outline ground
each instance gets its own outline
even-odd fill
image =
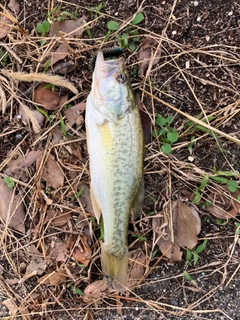
[[[1,10],[11,20],[1,20],[1,25],[11,24],[11,28],[0,31],[0,99],[1,103],[0,128],[0,233],[0,319],[150,319],[240,319],[240,276],[239,207],[240,136],[239,132],[240,8],[238,1],[211,0],[139,1],[132,0],[103,2],[95,0],[83,1],[25,0],[20,2],[0,0]],[[125,294],[118,294],[103,287],[99,255],[102,231],[93,216],[89,195],[89,174],[84,117],[86,99],[91,87],[91,59],[97,50],[125,44],[126,48],[123,53],[142,115],[146,146],[144,167],[145,197],[140,219],[129,223],[129,250],[136,252],[133,278],[137,278],[130,290]],[[202,221],[196,248],[187,249],[187,244],[181,246],[182,258],[174,262],[172,251],[168,259],[159,249],[159,229],[154,227],[153,220],[159,222],[161,231],[173,233],[176,241],[179,228],[170,208],[178,200],[177,214],[196,211]],[[44,33],[36,30],[37,25],[45,20],[56,21],[70,19],[75,20],[84,16],[85,28],[81,22],[78,34],[62,35],[56,39],[48,30]],[[57,53],[68,52],[57,62],[47,67],[47,61],[57,58],[53,53],[61,42],[67,45]],[[118,21],[120,29],[111,32],[106,40],[110,20]],[[131,22],[137,12],[141,12],[145,18],[131,27]],[[175,141],[166,141],[169,130],[180,136]],[[54,75],[66,78],[72,86],[58,82]],[[169,153],[162,147],[168,142],[172,149]],[[12,200],[14,196],[21,204],[17,207]],[[41,82],[55,84],[48,89]],[[135,265],[143,266],[139,275]],[[76,105],[75,114],[67,113]],[[161,129],[165,129],[163,136],[157,137]],[[97,293],[86,294],[89,288]],[[35,79],[33,74],[39,74],[41,78]],[[48,90],[44,101],[43,90]],[[129,33],[138,29],[138,35]],[[35,114],[38,107],[42,112]],[[95,288],[88,287],[95,282]],[[62,27],[55,25],[55,30]]]

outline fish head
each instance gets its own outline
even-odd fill
[[[126,68],[125,63],[125,59],[122,57],[117,59],[105,60],[104,56],[102,51],[99,51],[97,55],[95,66],[93,74],[92,89],[92,98],[94,105],[98,110],[101,113],[110,121],[115,121],[123,117],[126,113],[133,105],[134,98],[131,87],[129,75]]]

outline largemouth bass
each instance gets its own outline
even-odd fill
[[[131,211],[134,217],[138,215],[143,199],[143,173],[144,139],[139,111],[132,90],[128,74],[125,65],[125,61],[123,57],[112,60],[105,60],[102,51],[98,51],[92,81],[92,89],[87,99],[86,118],[87,142],[90,162],[91,196],[94,212],[98,223],[102,213],[104,228],[104,241],[101,247],[101,260],[102,270],[113,288],[119,291],[125,291],[126,287],[128,260],[128,243],[127,239],[129,218]]]

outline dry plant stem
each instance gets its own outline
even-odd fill
[[[1,46],[3,47],[7,50],[6,51],[10,52],[8,53],[10,54],[17,60],[19,64],[22,64],[23,62],[15,53],[12,49],[10,49],[8,45],[2,42],[0,42],[0,48]]]

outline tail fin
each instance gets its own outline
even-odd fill
[[[116,290],[120,292],[126,291],[127,276],[128,262],[128,251],[127,246],[123,256],[117,257],[109,253],[104,243],[103,242],[101,249],[101,259],[102,269],[105,276],[109,277],[112,287]]]

